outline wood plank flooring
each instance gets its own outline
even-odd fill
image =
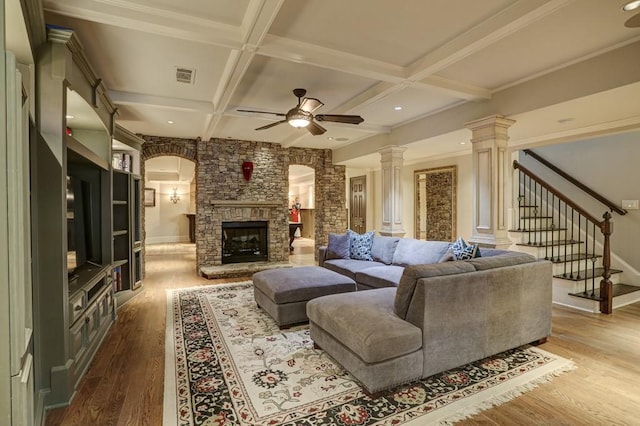
[[[579,369],[564,374],[509,402],[488,410],[460,423],[466,425],[640,425],[640,303],[618,309],[612,316],[589,314],[561,307],[553,307],[553,334],[541,348],[575,361]],[[47,413],[46,425],[162,425],[166,289],[216,284],[222,280],[208,280],[198,277],[195,271],[195,251],[179,247],[174,252],[170,246],[147,249],[145,286],[140,294],[118,310],[118,317],[81,382],[74,399],[69,407],[52,410]],[[292,262],[299,264],[313,264],[313,246],[296,239]]]

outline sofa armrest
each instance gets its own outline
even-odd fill
[[[544,338],[551,334],[552,276],[552,265],[548,260],[467,273],[418,279],[406,320],[423,329],[423,348],[425,352],[425,367],[422,373],[426,376],[480,359]]]
[[[327,246],[319,246],[317,250],[317,255],[318,265],[322,267],[326,258]]]

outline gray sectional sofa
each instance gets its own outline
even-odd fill
[[[543,341],[551,332],[551,263],[523,253],[482,248],[482,257],[458,261],[442,261],[449,244],[442,242],[406,241],[400,239],[392,257],[377,256],[375,261],[321,258],[320,265],[348,276],[356,281],[359,289],[371,290],[324,296],[307,302],[307,311],[312,339],[362,383],[366,391],[372,393],[422,378],[529,343]],[[383,245],[392,244],[389,238]]]

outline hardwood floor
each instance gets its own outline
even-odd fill
[[[618,309],[610,316],[589,314],[558,307],[553,307],[553,334],[541,348],[575,361],[579,369],[564,374],[509,402],[483,412],[461,423],[467,425],[610,425],[640,425],[640,303]],[[53,410],[47,414],[46,425],[162,425],[166,289],[216,284],[223,280],[206,280],[195,275],[195,251],[186,247],[147,247],[146,275],[142,292],[118,310],[118,317],[81,382],[76,395],[69,407]],[[291,261],[296,264],[313,264],[313,245],[307,240],[296,240]]]

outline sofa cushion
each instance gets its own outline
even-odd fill
[[[326,296],[312,300],[307,305],[307,313],[309,320],[328,333],[354,353],[366,363],[376,363],[395,358],[417,351],[422,347],[422,333],[421,329],[397,317],[393,312],[393,301],[396,289],[391,287],[361,292]]]
[[[475,272],[474,266],[466,262],[456,261],[454,262],[449,262],[432,264],[416,265],[406,267],[399,283],[394,303],[394,311],[400,318],[405,319],[407,314],[408,309],[414,293],[417,280],[421,278],[458,274],[468,272]]]
[[[323,267],[342,274],[352,279],[356,280],[356,273],[374,267],[384,266],[384,264],[379,262],[348,259],[331,259],[324,262]]]
[[[371,250],[371,254],[374,261],[378,261],[384,263],[388,265],[392,264],[395,251],[399,242],[400,238],[396,237],[384,236],[374,236]]]
[[[328,236],[328,243],[326,251],[325,259],[350,259],[350,237],[347,233],[341,234],[330,233]]]
[[[358,260],[373,261],[371,254],[371,250],[375,231],[370,231],[363,234],[359,234],[351,230],[348,230],[348,234],[350,238],[350,258]]]
[[[399,240],[398,245],[394,254],[393,261],[393,265],[403,266],[425,264],[437,263],[449,248],[449,243],[438,241],[424,241],[407,238],[403,238]]]
[[[373,288],[390,287],[397,287],[404,271],[404,267],[393,265],[368,268],[363,271],[356,273],[356,282]]]
[[[511,251],[505,251],[502,253],[467,260],[463,263],[467,263],[473,266],[475,270],[479,271],[527,263],[535,262],[538,260],[533,256],[526,253]]]

